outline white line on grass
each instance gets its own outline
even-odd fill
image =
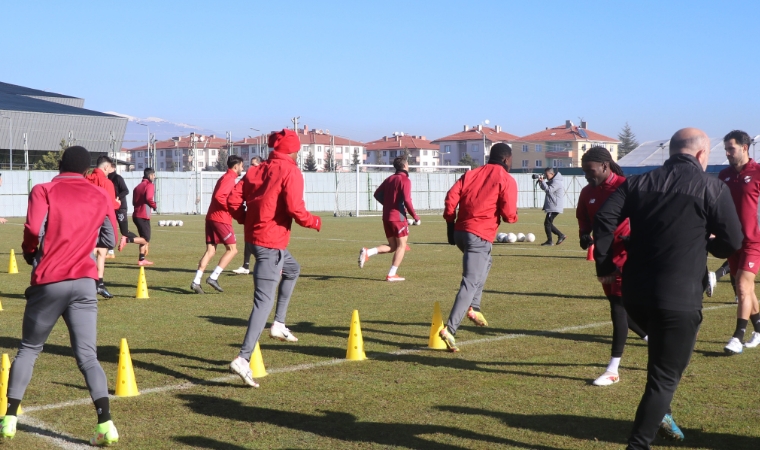
[[[75,449],[90,448],[77,443],[77,439],[70,435],[56,431],[42,422],[22,414],[19,421],[31,428],[27,431],[40,437],[61,448],[68,449]],[[531,333],[517,333],[459,342],[459,345],[472,345],[526,337],[538,337],[610,325],[610,321],[587,324]],[[237,379],[237,375],[228,375],[201,382],[186,382],[179,384],[150,388],[142,390],[141,395],[189,389],[200,385],[224,382]],[[267,370],[269,374],[286,373],[308,370],[320,367],[332,366],[350,362],[346,359],[334,359]],[[91,404],[90,397],[70,401],[46,405],[25,407],[25,413],[32,413],[38,411],[58,409],[74,406]],[[427,347],[404,349],[386,353],[375,353],[379,355],[389,355],[400,356],[428,351]],[[735,307],[734,303],[703,308],[704,311]],[[109,394],[110,399],[115,400],[120,398]]]

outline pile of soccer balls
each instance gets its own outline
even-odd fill
[[[180,226],[180,227],[184,225],[183,221],[179,220],[180,221],[174,220],[160,220],[158,223],[160,227],[169,226]]]
[[[532,233],[525,234],[521,233],[516,234],[512,233],[498,233],[496,237],[496,242],[503,243],[526,242],[535,242],[535,235]]]

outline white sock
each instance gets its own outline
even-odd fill
[[[271,328],[280,328],[280,327],[284,328],[285,326],[285,324],[281,322],[275,321],[274,320]]]
[[[398,267],[394,266],[391,266],[390,270],[388,274],[388,276],[392,276],[396,275],[396,274]]]
[[[198,270],[197,269],[195,278],[193,282],[196,284],[200,284],[203,273],[203,271],[202,270]]]
[[[619,366],[621,359],[620,357],[612,357],[608,365],[606,370],[607,372],[611,372],[617,374]]]
[[[643,340],[645,340],[645,342],[648,342],[648,335],[644,337],[643,336]]]
[[[222,273],[223,269],[222,267],[218,266],[217,266],[209,277],[213,280],[217,280],[220,274]]]
[[[378,252],[377,248],[369,248],[367,252],[367,256],[370,257],[378,254]]]

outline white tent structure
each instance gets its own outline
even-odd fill
[[[654,167],[661,166],[669,157],[669,139],[664,139],[644,142],[618,161],[619,165],[624,168],[645,167]],[[711,139],[711,149],[708,166],[728,166],[728,161],[725,154],[722,137]],[[750,149],[750,157],[755,158],[755,146],[754,143]]]

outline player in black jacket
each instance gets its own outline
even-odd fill
[[[595,256],[598,278],[603,282],[618,271],[612,262],[611,246],[615,229],[626,218],[630,219],[631,230],[627,261],[622,272],[622,293],[627,312],[648,334],[648,372],[646,388],[636,413],[633,429],[628,442],[628,449],[648,449],[658,430],[665,437],[681,440],[683,435],[670,414],[670,404],[684,370],[688,365],[702,318],[702,296],[707,284],[707,253],[725,259],[741,247],[743,237],[741,225],[728,188],[722,181],[705,173],[710,150],[710,141],[706,134],[699,129],[687,128],[678,131],[670,140],[670,157],[663,166],[642,175],[629,177],[609,198],[599,211],[594,222]]]

